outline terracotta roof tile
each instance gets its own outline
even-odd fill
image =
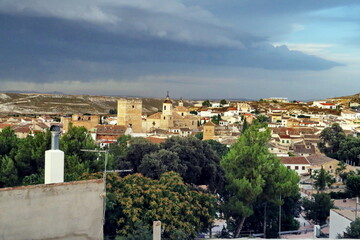
[[[310,162],[304,157],[281,157],[281,160],[283,164],[303,164],[303,165],[305,164],[310,165]]]

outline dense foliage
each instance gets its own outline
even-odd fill
[[[189,137],[183,138],[177,137],[173,137],[167,139],[164,143],[156,144],[150,142],[143,138],[131,138],[129,141],[130,146],[126,148],[125,153],[117,156],[119,169],[133,169],[133,173],[140,173],[146,176],[158,179],[162,173],[169,171],[175,171],[179,173],[186,183],[198,185],[208,185],[211,192],[221,192],[224,185],[224,173],[220,166],[220,156],[226,152],[226,147],[220,143],[216,144],[212,142],[202,141],[195,137]],[[109,149],[111,153],[115,152],[118,147],[113,146]]]
[[[280,197],[294,196],[299,190],[297,184],[299,179],[296,173],[286,168],[277,157],[269,152],[267,145],[270,138],[270,130],[261,124],[253,124],[248,129],[231,148],[229,153],[222,159],[221,164],[225,171],[228,182],[226,195],[224,197],[224,212],[228,221],[234,225],[234,236],[239,237],[246,218],[254,214],[254,207],[260,203],[266,213],[268,203],[272,203],[278,205],[282,204]],[[264,230],[266,230],[266,217],[265,219]]]
[[[33,136],[30,135],[22,139],[17,138],[14,131],[8,127],[4,129],[0,134],[0,187],[8,187],[20,185],[39,184],[44,182],[44,173],[45,151],[51,148],[51,134],[49,131],[45,132],[38,132]],[[60,147],[65,153],[65,181],[77,180],[84,172],[97,172],[103,169],[104,163],[104,156],[100,157],[93,153],[83,152],[80,149],[94,149],[96,145],[84,127],[74,127],[70,125],[68,132],[63,135],[60,140]]]
[[[330,127],[326,128],[321,132],[320,137],[319,149],[325,154],[329,157],[338,159],[344,162],[348,162],[350,165],[354,165],[359,166],[360,164],[360,137],[356,136],[345,136],[343,129],[338,125],[340,124],[335,123]]]
[[[161,176],[159,180],[154,180],[138,174],[129,175],[122,178],[114,174],[108,174],[107,179],[107,192],[108,190],[107,212],[105,233],[110,236],[122,236],[126,239],[132,239],[141,233],[146,235],[146,228],[150,232],[153,221],[158,220],[162,222],[163,234],[163,239],[193,239],[199,232],[206,231],[211,224],[215,213],[216,199],[213,195],[193,189],[188,185],[184,183],[181,177],[176,172],[167,172]],[[84,178],[89,178],[89,176],[84,176]]]
[[[335,207],[334,206],[333,202],[331,199],[329,194],[324,193],[320,193],[318,194],[314,194],[313,196],[313,200],[310,200],[306,198],[303,198],[303,203],[304,211],[306,215],[306,218],[313,221],[314,223],[322,225],[325,224],[327,219],[330,214],[330,209]]]
[[[360,218],[356,218],[356,220],[355,221],[350,223],[350,226],[346,228],[346,238],[349,239],[360,239]]]
[[[337,158],[337,151],[338,151],[340,147],[340,143],[344,138],[345,140],[345,135],[342,128],[339,126],[340,125],[336,123],[329,127],[326,128],[321,132],[320,137],[319,149],[328,156],[333,158]]]
[[[314,180],[314,186],[318,191],[322,191],[325,190],[326,187],[330,187],[331,185],[335,183],[335,179],[331,176],[329,172],[327,171],[321,166],[321,169],[319,170],[314,171],[314,174],[311,176]]]

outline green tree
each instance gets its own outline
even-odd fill
[[[346,163],[343,161],[339,161],[337,165],[337,167],[335,173],[340,176],[346,169]]]
[[[334,182],[335,184],[335,179],[322,167],[321,168],[319,171],[315,171],[313,175],[311,176],[314,180],[314,186],[318,191],[322,191],[325,190],[326,187],[330,187]]]
[[[238,237],[241,231],[246,218],[250,216],[254,213],[254,205],[258,200],[262,200],[265,213],[266,211],[266,203],[270,203],[281,204],[280,199],[280,195],[283,197],[294,195],[298,192],[298,188],[297,184],[299,180],[296,174],[288,169],[280,163],[280,160],[270,153],[267,146],[270,139],[270,130],[267,128],[262,128],[262,124],[252,124],[249,128],[239,139],[231,148],[229,153],[222,159],[221,164],[225,171],[226,177],[228,181],[227,190],[225,197],[224,212],[229,222],[232,219],[235,226],[234,236]],[[266,227],[266,218],[264,223]]]
[[[360,138],[356,137],[348,136],[340,142],[340,144],[339,148],[337,152],[337,158],[340,160],[345,161],[349,161],[352,165],[354,164],[358,166],[360,163]]]
[[[150,229],[154,220],[162,221],[163,233],[163,239],[193,239],[198,233],[203,231],[209,227],[212,222],[215,215],[216,198],[209,194],[194,190],[183,182],[180,176],[177,173],[169,172],[162,175],[159,180],[154,180],[138,174],[129,175],[123,178],[118,177],[114,174],[107,174],[107,197],[108,195],[106,216],[105,235],[116,235],[126,237],[125,239],[132,239],[133,236],[139,234],[139,225],[144,225],[146,228],[141,231],[147,233],[146,229]]]
[[[256,121],[259,123],[267,125],[270,121],[270,118],[265,115],[257,115],[256,117]]]
[[[44,132],[38,132],[33,136],[30,135],[23,139],[19,139],[18,143],[18,148],[15,154],[14,158],[16,166],[18,170],[18,175],[20,180],[28,176],[35,174],[41,174],[44,168],[45,151],[51,149],[51,135],[50,131]]]
[[[202,102],[202,106],[205,107],[211,107],[211,104],[209,100],[206,100]]]
[[[303,205],[305,214],[307,219],[312,220],[317,224],[318,224],[322,225],[326,223],[326,219],[330,214],[330,209],[335,207],[334,206],[333,202],[331,199],[329,195],[329,194],[324,193],[320,193],[318,194],[314,194],[313,196],[314,200],[310,200],[306,198],[303,198]]]
[[[180,164],[186,167],[186,171],[181,175],[186,183],[189,183],[197,185],[207,185],[212,192],[220,192],[223,190],[224,180],[224,173],[220,166],[220,159],[216,153],[212,149],[209,144],[194,137],[187,137],[183,138],[177,137],[171,137],[164,142],[160,145],[162,149],[168,150],[172,152],[177,154],[180,160]]]
[[[160,145],[149,142],[147,139],[139,137],[135,137],[137,138],[132,138],[130,142],[130,146],[127,151],[124,162],[120,163],[120,167],[130,167],[132,168],[134,172],[138,172],[138,168],[140,165],[144,156],[151,153],[155,152],[159,150],[159,146]]]
[[[6,155],[12,157],[14,157],[13,156],[17,149],[18,140],[19,140],[15,134],[14,130],[13,130],[9,127],[5,127],[0,133],[0,155],[2,156]]]
[[[222,120],[221,116],[219,113],[217,116],[213,116],[212,115],[211,120],[214,124],[218,125],[220,120]]]
[[[198,115],[198,112],[193,110],[194,111],[190,111],[190,114],[197,115]]]
[[[131,140],[131,136],[127,135],[122,135],[124,136],[119,137],[115,143],[110,144],[109,149],[109,155],[113,158],[117,165],[125,161],[125,158],[128,152],[128,146]],[[131,168],[130,164],[129,162],[128,166],[116,166],[120,168],[120,169]]]
[[[299,200],[301,199],[300,192],[292,196],[283,198],[282,200],[283,204],[281,207],[281,230],[284,231],[297,230],[300,226],[299,222],[295,218],[299,214],[301,209]],[[258,200],[254,205],[254,214],[247,218],[244,226],[243,231],[248,232],[253,232],[257,233],[260,232],[264,232],[264,205],[262,200]],[[279,229],[279,205],[272,203],[268,203],[266,213],[267,217],[266,226],[266,238],[277,238]]]
[[[249,125],[249,124],[246,119],[247,118],[244,118],[242,128],[242,133],[243,133],[248,129]]]
[[[221,105],[226,105],[227,103],[228,102],[224,99],[223,98],[220,102]]]
[[[359,197],[360,195],[360,175],[351,175],[353,176],[349,176],[346,181],[346,187],[347,191],[351,193],[354,197],[355,196]]]
[[[89,152],[82,151],[82,149],[90,149],[92,150],[98,148],[94,141],[91,137],[86,128],[82,127],[75,127],[70,124],[69,125],[68,131],[61,137],[60,142],[60,149],[64,151],[65,157],[65,161],[64,165],[65,169],[65,176],[64,174],[65,181],[73,181],[77,179],[84,173],[91,172],[89,173],[103,171],[104,167],[104,157],[100,154]]]
[[[360,239],[360,218],[356,218],[356,220],[350,223],[350,226],[346,228],[346,238],[351,239]]]
[[[16,186],[18,182],[17,170],[12,159],[8,156],[2,156],[0,160],[0,188]]]
[[[110,109],[109,112],[109,114],[117,114],[117,109]]]
[[[338,154],[339,153],[337,153],[340,147],[340,142],[345,139],[345,135],[343,130],[340,126],[339,124],[335,123],[330,127],[328,127],[323,130],[320,134],[320,141],[318,145],[320,150],[328,156],[333,158],[337,158]]]
[[[203,132],[199,132],[195,134],[195,137],[199,139],[199,140],[203,140]]]
[[[221,158],[226,155],[229,151],[229,149],[226,145],[219,142],[215,140],[210,139],[210,140],[203,141],[209,145],[210,145],[211,149],[217,153],[218,157]]]
[[[149,177],[155,179],[159,179],[162,174],[166,172],[173,171],[178,172],[181,176],[186,171],[186,166],[180,164],[180,160],[177,154],[173,152],[167,150],[161,149],[159,151],[147,154],[144,156],[138,169],[140,173],[142,173],[145,177]]]

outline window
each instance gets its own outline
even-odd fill
[[[289,143],[289,140],[285,141],[288,143]]]
[[[300,168],[297,166],[295,166],[295,170],[298,170]]]
[[[305,170],[305,166],[302,166],[302,170]]]
[[[164,117],[164,121],[166,119],[165,115]]]
[[[182,116],[184,116],[184,113],[181,113]]]
[[[164,106],[164,110],[166,110],[166,106]]]
[[[288,169],[291,169],[291,166],[287,166]]]

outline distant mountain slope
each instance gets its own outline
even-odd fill
[[[108,114],[110,109],[117,109],[117,100],[121,97],[109,96],[74,95],[56,94],[30,93],[16,93],[12,92],[10,93],[0,93],[0,113],[3,114],[68,114],[79,113],[102,114]],[[142,98],[143,102],[143,112],[148,113],[157,112],[162,106],[163,99],[147,98]],[[191,101],[184,101],[185,105],[188,105],[192,103]],[[177,106],[177,101],[173,101]]]

